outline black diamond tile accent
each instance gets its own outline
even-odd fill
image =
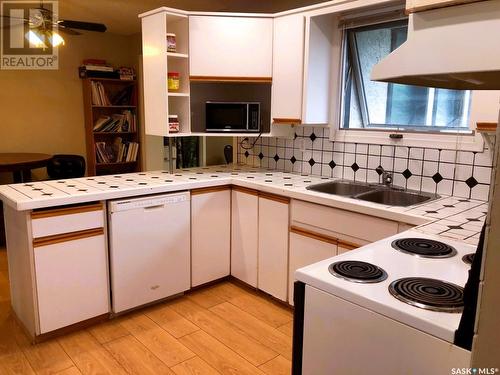
[[[406,170],[402,172],[402,176],[403,175],[405,179],[408,179],[412,176],[412,172],[408,169],[406,169]]]
[[[247,151],[245,151],[244,155],[246,155],[244,156],[248,158],[249,154],[249,152]]]
[[[451,229],[463,229],[462,226],[458,225],[449,225],[448,228]]]
[[[465,181],[465,182],[471,189],[478,185],[478,181],[472,176],[470,178]]]
[[[329,165],[331,169],[334,169],[336,167],[336,163],[332,160],[333,161],[330,161]]]
[[[442,175],[439,172],[435,174],[432,177],[433,181],[437,184],[441,182],[443,179]]]
[[[480,222],[480,220],[476,218],[467,218],[466,220],[470,222]]]
[[[264,157],[264,156],[262,152],[261,153],[260,152],[258,156],[259,158],[261,161]]]
[[[459,202],[470,202],[469,199],[459,199]]]
[[[280,160],[280,157],[276,154],[273,159],[277,162]]]
[[[317,137],[313,131],[309,137],[313,143],[317,138]]]
[[[270,183],[273,181],[271,180],[265,180],[266,183]]]
[[[443,205],[443,207],[449,208],[453,208],[456,206],[452,205]]]
[[[357,163],[353,163],[351,166],[351,169],[355,172],[357,172],[360,168],[358,164]]]
[[[308,162],[312,168],[312,165],[313,167],[315,163],[316,163],[312,157]]]
[[[290,159],[290,161],[292,164],[296,164],[295,163],[297,160],[293,155]]]
[[[432,214],[430,213],[435,214],[436,214],[439,212],[432,210],[430,211],[424,211],[427,213]]]
[[[380,164],[375,170],[379,176],[383,174],[384,170],[382,166]]]
[[[290,183],[286,183],[286,184],[283,185],[285,186],[292,186],[294,185]]]
[[[295,140],[298,136],[297,133],[294,133],[294,138]]]

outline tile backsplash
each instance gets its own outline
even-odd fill
[[[471,199],[488,200],[492,166],[490,151],[476,152],[444,150],[432,147],[414,147],[357,143],[335,142],[329,140],[329,128],[302,126],[297,128],[293,140],[272,137],[268,138],[260,138],[252,149],[246,149],[249,145],[245,143],[245,148],[239,146],[237,152],[238,162],[254,166],[293,172],[373,183],[380,183],[382,170],[393,172],[394,178],[393,184],[403,188]],[[242,138],[237,138],[240,143]]]

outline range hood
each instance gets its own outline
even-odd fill
[[[474,3],[415,13],[409,15],[408,34],[407,41],[378,63],[372,70],[371,79],[375,81],[380,81],[415,85],[420,86],[456,89],[487,90],[500,90],[500,0],[487,0]]]

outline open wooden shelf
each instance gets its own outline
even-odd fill
[[[87,78],[82,80],[84,105],[87,160],[87,173],[89,176],[100,175],[108,173],[117,173],[136,172],[141,170],[141,162],[140,157],[141,153],[140,130],[139,116],[137,111],[138,89],[138,84],[136,80],[125,80],[105,78]],[[126,162],[98,163],[96,159],[96,148],[95,143],[100,141],[111,145],[117,137],[122,137],[126,141],[139,143],[139,149],[136,161]],[[121,113],[125,110],[129,110],[135,115],[136,131],[118,132],[96,132],[93,130],[95,122],[99,117],[105,115],[109,116],[115,113]],[[110,98],[128,86],[133,86],[129,104],[125,105],[112,105],[106,106],[98,105],[94,105],[92,101],[92,82],[101,82],[105,90]]]

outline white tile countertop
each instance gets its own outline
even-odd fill
[[[446,237],[461,240],[471,244],[477,243],[482,225],[485,219],[488,207],[487,202],[453,197],[445,197],[426,203],[409,207],[397,207],[378,204],[335,195],[315,192],[306,189],[308,185],[334,180],[329,178],[253,168],[243,165],[221,166],[187,169],[171,174],[164,171],[157,171],[50,181],[25,183],[0,186],[0,197],[4,203],[19,211],[96,201],[106,200],[231,184],[250,188],[319,204],[352,211],[418,226],[416,229],[428,234],[436,234]]]

